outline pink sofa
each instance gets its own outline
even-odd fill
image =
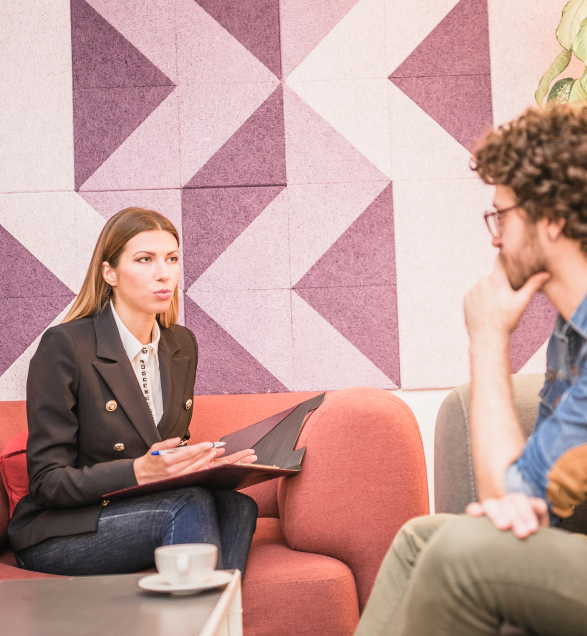
[[[380,564],[397,530],[410,518],[428,513],[428,495],[424,456],[418,425],[406,404],[386,391],[370,388],[353,388],[327,394],[323,405],[312,414],[301,433],[298,446],[307,446],[302,472],[294,477],[267,482],[246,490],[258,502],[260,514],[243,585],[244,628],[246,636],[351,636],[369,595]],[[196,396],[194,400],[194,418],[191,429],[193,442],[218,438],[311,397],[314,393],[291,393],[232,396]],[[8,503],[5,490],[0,483],[0,579],[40,578],[48,575],[19,570],[6,544],[6,528],[8,521]],[[23,402],[0,402],[0,449],[11,438],[27,426]]]

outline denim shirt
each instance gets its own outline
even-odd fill
[[[535,427],[520,457],[506,472],[505,485],[507,492],[524,492],[530,496],[540,497],[547,501],[553,523],[573,514],[575,506],[584,501],[587,488],[587,295],[567,323],[559,314],[548,344],[545,383],[540,393],[541,401]]]

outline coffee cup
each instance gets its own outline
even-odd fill
[[[217,546],[210,544],[178,544],[159,547],[155,549],[155,561],[158,572],[169,585],[194,584],[204,583],[211,577],[217,562]]]

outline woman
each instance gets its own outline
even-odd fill
[[[251,498],[233,491],[212,494],[203,488],[184,488],[110,502],[103,501],[102,495],[117,490],[181,475],[228,463],[256,461],[252,449],[226,457],[209,442],[188,446],[176,453],[154,456],[152,452],[187,444],[198,352],[195,336],[187,329],[178,325],[179,237],[176,228],[160,213],[131,207],[110,218],[100,235],[82,289],[63,323],[46,331],[30,364],[27,386],[27,411],[29,434],[26,454],[31,493],[18,503],[9,526],[9,538],[21,568],[63,575],[109,574],[138,571],[153,566],[156,546],[197,542],[214,543],[219,549],[218,568],[244,570],[256,522],[257,506]]]

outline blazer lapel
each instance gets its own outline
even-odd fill
[[[189,361],[189,356],[175,357],[173,356],[181,350],[171,331],[167,329],[162,329],[158,350],[164,412],[158,426],[159,433],[162,439],[170,437],[180,416],[181,409],[184,408],[183,399]]]
[[[93,318],[97,341],[96,354],[99,359],[95,361],[93,365],[112,391],[118,403],[149,448],[154,443],[162,441],[127,355],[123,347],[109,303],[104,310]]]

